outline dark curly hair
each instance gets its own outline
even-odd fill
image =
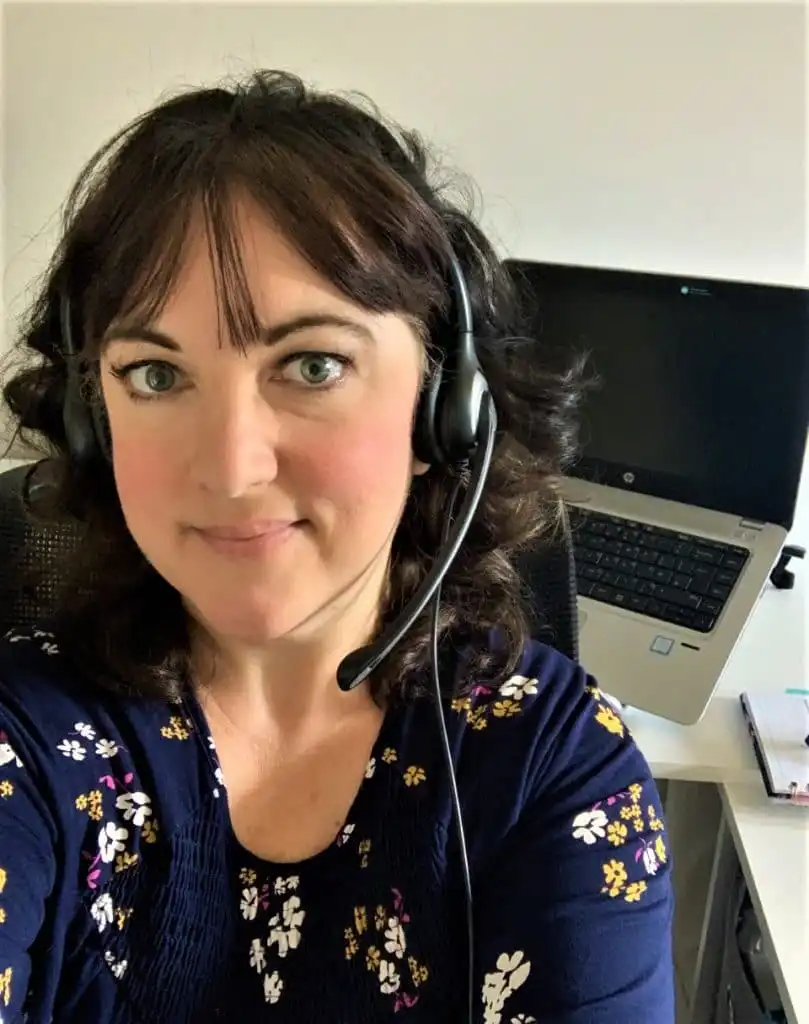
[[[434,182],[426,147],[418,135],[387,125],[367,99],[317,92],[289,73],[263,70],[232,86],[192,90],[168,99],[130,123],[99,150],[83,169],[67,200],[61,240],[21,329],[18,347],[27,360],[3,388],[20,437],[52,459],[53,487],[28,496],[31,514],[51,520],[68,520],[81,530],[75,554],[59,573],[64,587],[56,623],[62,650],[93,678],[120,693],[176,698],[189,672],[191,629],[179,595],[146,561],[125,525],[110,466],[102,458],[86,468],[75,464],[67,450],[62,411],[68,368],[62,342],[60,298],[69,295],[89,401],[101,402],[97,382],[100,340],[113,319],[135,312],[146,319],[159,312],[179,269],[192,215],[201,206],[209,231],[223,315],[235,344],[245,344],[259,329],[235,240],[232,204],[233,188],[247,189],[314,268],[363,309],[406,315],[421,327],[429,355],[449,306],[447,242],[464,268],[473,305],[479,356],[499,412],[499,434],[484,497],[461,553],[444,583],[440,627],[443,641],[472,651],[465,678],[496,681],[513,670],[528,636],[528,611],[515,556],[555,527],[560,512],[553,484],[574,449],[579,373],[526,337],[510,277],[472,216],[449,196],[455,181]],[[427,573],[440,541],[448,500],[460,470],[433,470],[414,480],[393,546],[382,626],[403,607]],[[411,692],[429,662],[430,617],[426,613],[372,680],[373,693],[379,701]],[[505,640],[492,651],[492,630]]]

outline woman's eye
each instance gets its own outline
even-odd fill
[[[321,353],[309,353],[291,358],[284,367],[285,373],[290,373],[295,381],[314,387],[321,387],[339,382],[347,365],[348,360],[338,356]]]
[[[177,374],[175,370],[167,364],[159,363],[150,363],[131,368],[127,374],[128,382],[133,390],[150,395],[169,391],[175,386]]]

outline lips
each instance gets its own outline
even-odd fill
[[[245,524],[227,525],[197,528],[197,532],[212,540],[231,541],[249,541],[264,536],[281,533],[295,525],[295,521],[289,520],[262,520]]]

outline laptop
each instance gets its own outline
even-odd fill
[[[809,430],[809,291],[799,288],[514,260],[505,261],[530,316],[531,332],[555,351],[572,349],[589,354],[589,372],[598,378],[582,405],[580,455],[563,482],[563,494],[570,510],[577,570],[581,661],[604,689],[623,703],[688,726],[701,719],[776,563],[792,524]]]

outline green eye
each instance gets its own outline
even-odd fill
[[[130,382],[135,390],[150,393],[159,393],[171,390],[176,381],[176,374],[172,367],[166,364],[153,363],[134,368],[130,375]]]
[[[317,352],[296,354],[285,361],[284,372],[296,383],[313,388],[325,389],[341,382],[350,363],[348,358],[334,354]]]

